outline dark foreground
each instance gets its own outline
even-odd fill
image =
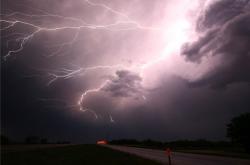
[[[1,157],[1,165],[107,165],[151,165],[157,165],[157,163],[153,161],[134,156],[130,154],[117,151],[101,146],[93,145],[80,145],[62,146],[55,146],[18,146],[2,147]]]
[[[180,153],[174,152],[172,155],[172,165],[250,165],[250,160],[234,158],[216,156],[200,155],[196,154]],[[168,160],[168,158],[165,153],[165,152],[161,150],[157,150],[141,148],[132,147],[120,146],[107,145],[107,147],[120,151],[132,154],[160,162],[166,164],[167,164]]]

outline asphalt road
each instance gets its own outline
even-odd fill
[[[181,153],[173,152],[172,155],[172,165],[250,165],[250,160],[241,159],[235,158],[224,157],[216,156],[205,155],[193,154]],[[122,146],[106,145],[107,147],[124,152],[125,152],[142,157],[160,162],[164,164],[168,164],[168,158],[165,153],[165,151],[159,150],[140,148]]]

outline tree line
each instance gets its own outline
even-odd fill
[[[239,148],[243,148],[245,152],[250,153],[250,113],[245,113],[241,115],[233,118],[227,126],[227,134],[226,136],[231,140],[229,141],[209,141],[204,139],[192,140],[179,140],[168,142],[163,142],[151,140],[150,139],[139,141],[135,139],[126,139],[112,140],[109,144],[120,145],[134,146],[141,147],[145,147],[163,149],[167,147],[170,147],[174,149],[215,149],[234,150],[238,151],[242,149]]]
[[[68,144],[72,143],[70,141],[62,140],[55,141],[53,142],[54,141],[49,141],[47,138],[35,136],[27,136],[24,140],[20,142],[19,140],[19,142],[11,140],[10,138],[4,135],[1,135],[1,143],[2,145],[17,144]]]

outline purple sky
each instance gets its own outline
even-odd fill
[[[92,142],[99,138],[108,137],[112,139],[119,138],[130,138],[163,140],[207,138],[213,140],[220,140],[225,139],[226,131],[226,125],[232,117],[250,111],[249,99],[250,95],[250,4],[249,0],[209,0],[205,1],[173,0],[133,0],[129,1],[95,0],[57,0],[52,2],[47,0],[34,1],[26,0],[20,2],[16,0],[9,0],[2,3],[1,15],[2,99],[2,132],[16,139],[31,135],[43,136],[52,139],[66,139],[77,142]]]

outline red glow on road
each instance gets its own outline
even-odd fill
[[[96,144],[101,145],[105,145],[109,143],[105,140],[100,140],[96,142],[98,143]]]

